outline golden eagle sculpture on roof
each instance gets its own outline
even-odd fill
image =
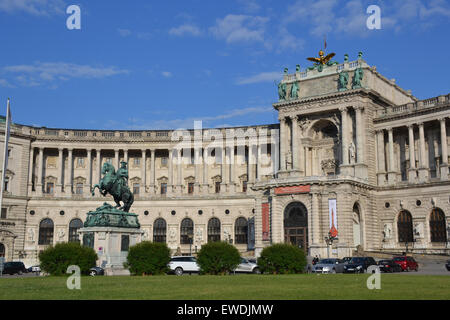
[[[307,60],[311,61],[318,64],[323,65],[327,64],[331,59],[331,58],[335,56],[335,53],[331,53],[325,56],[323,55],[325,54],[324,51],[320,50],[319,52],[319,56],[318,58],[314,57],[308,57]]]

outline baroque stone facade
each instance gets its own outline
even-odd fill
[[[279,114],[280,124],[245,127],[210,129],[199,128],[182,132],[168,130],[122,131],[55,129],[14,124],[11,133],[6,189],[0,225],[0,255],[5,255],[7,260],[22,260],[28,265],[36,263],[39,252],[51,244],[78,239],[77,230],[89,211],[112,199],[106,199],[97,193],[91,197],[90,188],[99,181],[102,163],[109,161],[117,168],[121,160],[129,162],[129,186],[136,196],[131,211],[139,215],[144,240],[166,241],[174,253],[192,254],[208,241],[226,240],[232,242],[244,255],[257,254],[270,243],[289,242],[302,247],[312,255],[344,257],[352,255],[355,250],[397,252],[449,253],[450,223],[449,140],[450,94],[421,101],[380,74],[359,56],[358,60],[285,75],[281,82],[290,96],[273,105]],[[328,237],[333,215],[338,236],[331,244]],[[344,72],[349,80],[345,83],[340,75]]]

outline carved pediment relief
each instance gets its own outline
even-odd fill
[[[247,174],[241,174],[243,175],[239,176],[239,180],[242,182],[243,181],[248,181],[248,177]]]
[[[161,177],[157,179],[157,180],[159,184],[164,183],[168,183],[168,178],[164,176]]]
[[[52,183],[56,183],[57,182],[57,178],[53,176],[47,176],[46,178],[45,176],[45,180],[46,184],[48,182]]]
[[[222,177],[219,175],[215,175],[217,176],[212,177],[212,179],[214,183],[217,182],[222,182]]]
[[[131,178],[130,181],[130,182],[135,183],[139,183],[141,180],[141,178],[136,176],[136,177]]]
[[[85,184],[86,182],[86,178],[79,176],[75,178],[74,179],[74,183],[78,183]]]
[[[194,183],[195,181],[195,177],[191,176],[189,176],[183,179],[187,182],[185,183]]]

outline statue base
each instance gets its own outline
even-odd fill
[[[98,255],[97,266],[102,267],[105,271],[105,275],[129,275],[130,273],[123,265],[127,259],[129,247],[141,242],[144,231],[140,229],[140,225],[136,214],[124,212],[113,207],[107,203],[93,211],[88,212],[88,216],[83,228],[79,228],[78,232],[83,240],[83,245],[93,248]]]

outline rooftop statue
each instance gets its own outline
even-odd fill
[[[363,74],[363,70],[360,66],[360,68],[356,69],[354,74],[352,86],[353,89],[360,88],[362,87],[362,81],[364,73]]]
[[[339,73],[338,85],[338,89],[339,91],[343,91],[347,90],[347,86],[349,77],[348,73],[344,71],[344,72]]]
[[[108,193],[113,196],[114,200],[116,203],[116,208],[125,212],[129,212],[131,206],[134,201],[134,197],[127,184],[128,178],[128,171],[126,162],[121,162],[121,167],[115,172],[114,166],[107,161],[103,166],[101,172],[104,177],[100,180],[99,184],[95,184],[91,191],[92,195],[94,195],[95,188],[98,188],[100,192],[105,197]],[[123,202],[123,206],[119,203],[122,201]]]
[[[287,87],[286,83],[284,83],[280,82],[278,85],[278,91],[279,99],[280,101],[284,101],[286,98],[286,93]]]
[[[331,60],[331,58],[335,56],[335,53],[331,53],[325,56],[324,50],[320,50],[319,52],[319,56],[318,58],[314,57],[310,57],[306,59],[315,63],[314,64],[313,66],[308,68],[308,70],[312,70],[317,68],[318,72],[322,72],[323,68],[323,66],[330,66],[335,64],[339,64],[336,62]]]
[[[298,99],[298,91],[299,89],[298,82],[294,82],[291,87],[291,89],[290,98],[293,99],[293,100]]]

